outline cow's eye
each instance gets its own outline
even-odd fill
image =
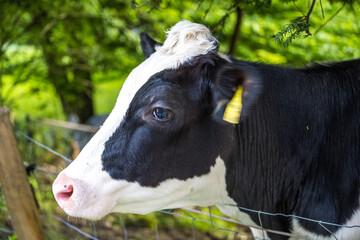
[[[153,116],[158,119],[162,120],[166,120],[170,118],[172,114],[172,111],[170,109],[157,107],[153,111]]]

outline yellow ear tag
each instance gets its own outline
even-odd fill
[[[240,119],[240,116],[242,108],[242,96],[243,88],[240,84],[238,87],[238,88],[230,102],[227,105],[224,113],[223,120],[229,122],[229,123],[238,124]]]

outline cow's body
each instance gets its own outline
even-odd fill
[[[284,217],[261,215],[246,212],[240,212],[237,206],[274,213],[292,214],[337,224],[360,225],[360,155],[360,61],[356,60],[328,65],[319,65],[301,69],[292,69],[235,60],[220,56],[217,52],[217,42],[204,26],[184,21],[172,27],[164,44],[153,49],[157,43],[152,40],[142,44],[148,59],[132,72],[125,83],[114,109],[104,125],[80,154],[77,160],[59,175],[53,186],[55,196],[60,205],[68,214],[88,218],[99,218],[111,212],[147,213],[155,210],[193,205],[204,206],[218,205],[223,212],[247,223],[272,229],[310,236],[315,239],[331,239],[330,230],[341,239],[360,239],[360,228],[346,229],[325,224],[327,230],[317,223]],[[238,85],[242,85],[244,89],[242,97],[243,107],[240,124],[231,124],[223,121],[222,117],[226,104],[232,97]],[[282,239],[279,235],[265,234],[265,238]],[[257,237],[262,238],[264,233],[253,231]]]
[[[360,221],[359,215],[360,131],[360,60],[351,61],[327,65],[319,65],[302,69],[289,69],[259,64],[255,65],[263,81],[262,92],[252,110],[236,127],[238,146],[238,156],[227,169],[231,169],[227,176],[228,191],[234,200],[242,206],[274,213],[293,214],[332,223],[349,224],[354,220],[358,225]],[[269,228],[285,230],[304,228],[313,233],[327,235],[329,234],[321,225],[305,221],[289,221],[285,218],[262,215],[262,224]],[[340,239],[360,239],[359,229],[353,230],[357,235],[352,236],[337,234]],[[326,225],[329,230],[335,233],[339,228]],[[240,62],[241,68],[249,68],[247,64],[255,64]],[[257,214],[253,214],[253,219],[257,220]],[[342,234],[349,233],[346,229]]]

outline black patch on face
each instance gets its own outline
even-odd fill
[[[210,87],[221,60],[213,53],[197,57],[174,70],[165,70],[152,76],[136,93],[123,120],[118,128],[105,144],[105,148],[102,157],[103,170],[109,173],[112,178],[132,182],[137,182],[143,186],[155,187],[167,179],[175,179],[184,180],[209,173],[218,156],[225,158],[231,154],[230,150],[233,143],[231,139],[231,128],[221,126],[212,119],[211,113],[213,109]],[[154,118],[153,112],[156,107],[171,109],[172,113],[171,117],[165,121],[160,121]]]

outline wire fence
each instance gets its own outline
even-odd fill
[[[0,232],[3,232],[9,235],[15,234],[14,233],[14,231],[12,230],[7,229],[3,228],[0,227]],[[0,206],[0,210],[3,211],[7,211],[7,208]]]
[[[353,225],[349,226],[312,219],[291,214],[273,213],[251,209],[235,205],[230,205],[228,206],[236,207],[243,212],[253,213],[257,214],[259,218],[260,226],[255,226],[244,224],[236,220],[212,214],[210,207],[208,213],[200,210],[189,208],[182,208],[182,213],[172,210],[162,210],[157,212],[160,213],[170,215],[190,221],[192,228],[192,238],[196,240],[195,227],[195,223],[199,222],[208,224],[211,232],[224,231],[233,234],[235,240],[239,236],[245,237],[248,239],[265,239],[263,238],[258,238],[242,232],[226,228],[214,222],[213,219],[219,219],[222,221],[234,224],[238,226],[258,229],[263,231],[263,236],[265,236],[265,232],[267,232],[283,236],[296,238],[297,239],[309,239],[309,236],[295,234],[268,229],[263,228],[260,217],[265,215],[274,217],[279,216],[307,221],[319,224],[323,229],[330,233],[334,240],[339,238],[325,226],[332,226],[342,228],[360,228],[360,225]],[[92,235],[83,231],[79,228],[67,221],[57,216],[54,215],[50,216],[88,239],[97,239],[96,225],[93,223],[93,233]],[[29,141],[46,150],[59,157],[68,163],[73,162],[70,159],[50,148],[35,140],[19,130],[15,132]],[[54,176],[58,173],[43,167],[35,166],[36,170],[46,173],[52,176]],[[119,219],[124,233],[123,239],[128,239],[128,232],[125,225],[125,222],[120,215]],[[156,239],[160,239],[159,230],[156,215],[154,215],[155,230],[156,234]],[[14,231],[8,229],[0,228],[0,231],[10,235],[15,233]],[[8,211],[5,207],[0,206],[0,211]],[[206,216],[207,219],[202,218],[199,216]]]

